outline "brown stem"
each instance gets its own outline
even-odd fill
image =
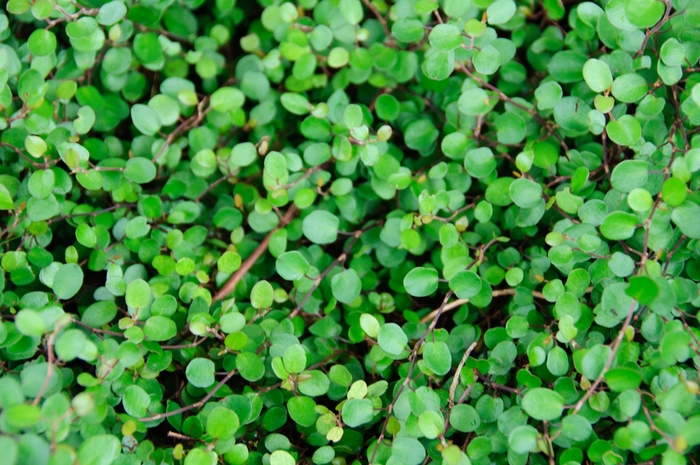
[[[634,306],[636,302],[635,300],[630,307],[628,314],[622,326],[618,335],[614,341],[611,352],[606,363],[598,377],[586,392],[582,398],[576,403],[573,409],[573,414],[577,414],[583,407],[585,403],[595,391],[602,381],[605,374],[610,368],[624,336],[627,328],[630,324],[634,311]]]
[[[482,375],[477,373],[477,377],[482,381],[494,388],[500,390],[512,393],[517,395],[521,398],[523,396],[522,392],[518,389],[507,386],[497,383],[486,377]]]
[[[39,392],[32,403],[35,407],[40,401],[49,384],[54,372],[55,355],[54,352],[54,342],[60,328],[56,326],[46,342],[47,347],[48,359],[48,365],[47,374],[45,379],[41,387]]]
[[[389,46],[394,46],[395,42],[392,35],[387,23],[385,19],[374,5],[368,0],[361,0],[365,5],[372,13],[381,25],[387,38],[389,42],[388,41]]]
[[[267,249],[272,235],[279,229],[284,227],[291,222],[298,212],[298,208],[293,203],[282,218],[278,227],[269,232],[268,234],[260,243],[250,256],[245,260],[241,266],[231,277],[217,293],[213,296],[212,301],[215,302],[221,300],[234,291],[238,283],[263,254]]]
[[[428,334],[435,328],[443,310],[453,293],[452,291],[448,291],[439,309],[433,320],[421,337],[416,343],[411,351],[410,359],[411,363],[407,374],[393,399],[387,407],[387,413],[374,450],[369,461],[369,465],[373,464],[378,449],[380,444],[384,439],[389,420],[394,406],[396,402],[408,384],[410,384],[413,372],[417,363],[418,353]]]
[[[165,418],[186,412],[192,409],[201,407],[222,387],[236,374],[237,370],[233,369],[218,383],[214,387],[206,396],[199,401],[193,404],[168,412],[157,414],[149,417],[138,419],[142,422],[149,422]]]
[[[460,373],[467,359],[477,345],[477,341],[474,341],[465,352],[461,360],[456,369],[454,377],[449,390],[449,405],[451,410],[454,406],[454,397],[456,389],[460,379]]]
[[[347,255],[350,251],[363,232],[362,230],[359,230],[354,233],[352,238],[339,257],[338,257],[314,280],[314,284],[312,286],[297,305],[296,307],[289,316],[290,319],[295,317],[300,311],[312,294],[318,287],[327,274],[333,269],[347,259]]]

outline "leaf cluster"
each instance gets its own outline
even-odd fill
[[[292,0],[77,0],[8,0],[0,24],[0,464],[15,465],[259,465],[328,464],[411,465],[696,463],[700,444],[700,72],[700,2],[693,0]]]

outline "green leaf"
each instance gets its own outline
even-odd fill
[[[45,324],[39,313],[30,309],[23,309],[18,312],[16,316],[15,323],[18,331],[25,336],[34,337],[42,337],[46,329]]]
[[[425,297],[430,295],[437,290],[438,282],[438,275],[437,270],[429,268],[418,267],[411,270],[405,277],[403,283],[406,290],[409,294],[415,297]]]
[[[439,376],[445,375],[450,371],[452,359],[450,351],[446,343],[441,341],[436,342],[428,342],[424,345],[423,352],[423,358],[428,368]]]
[[[349,427],[354,428],[370,422],[374,416],[374,407],[372,401],[365,399],[348,399],[343,405],[341,413],[343,422]]]
[[[425,437],[429,439],[434,439],[443,434],[444,432],[444,419],[440,413],[432,411],[425,411],[420,414],[418,421],[418,428]]]
[[[660,54],[662,60],[666,66],[679,66],[685,63],[686,55],[686,50],[683,44],[674,38],[669,38],[661,45]]]
[[[87,438],[79,447],[77,451],[77,459],[81,465],[109,465],[120,455],[121,449],[121,444],[118,438],[112,435],[99,434]]]
[[[235,435],[240,425],[239,417],[230,409],[223,407],[217,407],[212,410],[207,417],[206,426],[207,433],[217,439],[223,441],[230,439]]]
[[[336,241],[338,233],[339,221],[338,217],[329,212],[322,210],[315,210],[303,219],[302,230],[305,237],[316,244],[329,244]]]
[[[230,162],[238,166],[248,166],[254,163],[257,158],[257,151],[253,143],[248,142],[244,142],[235,145],[231,151]]]
[[[600,226],[600,231],[605,238],[612,240],[625,240],[631,238],[639,222],[636,216],[622,211],[616,211],[607,215]]]
[[[56,36],[53,32],[45,29],[36,29],[29,37],[27,43],[28,48],[31,53],[36,56],[39,57],[47,56],[51,54],[55,51],[57,44]]]
[[[611,181],[614,188],[622,192],[630,192],[635,188],[643,186],[647,182],[649,169],[647,162],[639,160],[625,160],[618,164],[613,170],[611,177]]]
[[[84,275],[82,270],[77,264],[69,263],[60,265],[54,276],[52,289],[58,298],[64,300],[68,300],[75,296],[82,287]]]
[[[473,63],[477,72],[486,75],[494,74],[500,66],[502,60],[500,52],[492,44],[487,44],[480,50],[476,52],[473,58]],[[499,0],[499,2],[508,1],[512,2],[512,0]]]
[[[221,256],[217,262],[217,267],[220,272],[228,274],[232,274],[239,269],[242,263],[242,260],[239,254],[234,252],[228,251]]]
[[[508,436],[508,445],[511,450],[518,454],[527,454],[537,448],[537,441],[539,434],[535,428],[529,425],[522,425],[513,429]]]
[[[583,76],[585,81],[589,88],[595,92],[601,93],[610,88],[613,83],[613,79],[611,71],[606,63],[597,59],[589,59],[583,67]]]
[[[380,347],[387,353],[391,355],[398,356],[404,351],[405,347],[408,342],[408,338],[401,328],[396,323],[387,323],[382,325],[378,333],[377,339]]]
[[[302,254],[297,251],[292,251],[281,254],[276,261],[276,268],[278,273],[282,278],[290,281],[294,281],[302,278],[310,268],[309,264]]]
[[[464,167],[469,173],[471,175],[478,178],[483,178],[488,176],[493,172],[497,165],[496,160],[491,149],[484,147],[468,151],[464,161]]]
[[[610,140],[619,145],[628,146],[633,145],[642,135],[642,129],[640,124],[634,116],[630,115],[623,115],[617,120],[609,121],[606,126],[606,131]]]
[[[589,420],[582,415],[574,414],[576,415],[568,415],[562,419],[562,432],[564,436],[575,441],[584,441],[588,439],[593,431]]]
[[[116,0],[103,4],[100,8],[96,18],[97,22],[102,25],[110,26],[118,22],[126,15],[127,11],[126,5],[120,1]]]
[[[537,108],[541,110],[553,109],[561,99],[563,95],[562,87],[555,81],[549,81],[542,84],[535,90],[535,97],[537,101]]]
[[[262,361],[255,353],[243,352],[236,356],[236,367],[243,378],[248,381],[255,382],[261,379],[264,375],[265,371],[265,367]]]
[[[81,321],[91,327],[98,328],[112,321],[117,313],[117,307],[114,301],[99,301],[92,304],[86,309],[81,318]]]
[[[437,24],[431,31],[429,35],[429,41],[432,47],[441,51],[449,51],[461,46],[463,40],[461,33],[458,27],[452,24]]]
[[[550,350],[547,356],[547,360],[546,365],[548,369],[553,375],[558,376],[563,376],[568,372],[569,368],[569,364],[568,357],[565,350],[560,347],[555,347]]]
[[[377,338],[380,329],[380,325],[376,317],[370,314],[364,313],[360,316],[360,323],[361,327],[369,337],[373,338]]]
[[[6,187],[0,184],[0,210],[12,210],[15,208],[14,203],[10,194]]]
[[[220,87],[211,96],[210,103],[211,107],[220,112],[228,112],[242,107],[245,102],[245,94],[236,88],[230,87]]]
[[[581,372],[589,379],[595,380],[602,372],[606,364],[611,352],[611,348],[605,345],[598,344],[589,349],[583,357],[581,361]]]
[[[331,286],[334,297],[339,301],[346,304],[350,304],[356,300],[360,294],[362,285],[360,279],[357,274],[353,269],[349,269],[335,275],[334,275],[331,281]]]
[[[215,365],[213,361],[205,358],[195,358],[188,363],[186,370],[186,375],[187,379],[193,386],[201,388],[206,388],[214,384],[215,380],[214,374],[215,370]]]
[[[486,11],[488,23],[492,25],[500,25],[509,21],[516,12],[516,3],[512,0],[497,0],[491,4]]]
[[[152,301],[152,292],[150,286],[143,279],[135,279],[128,284],[126,290],[125,299],[128,306],[138,313],[138,310],[145,309],[149,307]]]
[[[307,114],[311,111],[312,107],[307,98],[301,94],[295,93],[285,93],[280,96],[280,101],[283,107],[291,113],[298,115],[302,115]]]
[[[629,285],[625,291],[627,295],[633,298],[643,305],[648,305],[652,303],[659,294],[659,288],[655,281],[651,278],[646,276],[637,276],[630,278]]]
[[[450,412],[450,424],[458,431],[468,433],[476,430],[480,426],[481,422],[480,416],[475,409],[471,405],[463,404],[457,404]]]
[[[675,177],[669,177],[664,183],[662,190],[662,198],[666,204],[673,207],[677,207],[684,203],[688,194],[687,184],[680,179]]]
[[[466,90],[462,93],[458,101],[458,107],[460,111],[466,115],[484,115],[490,108],[490,102],[488,94],[482,88],[474,88]]]
[[[540,204],[542,200],[542,187],[537,183],[531,180],[523,178],[519,178],[510,185],[509,191],[512,202],[522,208],[532,208]]]
[[[631,389],[634,390],[638,388],[641,383],[642,379],[641,373],[639,371],[625,367],[616,367],[618,368],[613,368],[607,371],[604,376],[606,382],[611,391],[616,392],[620,392]]]
[[[18,404],[9,407],[5,415],[6,420],[11,427],[19,429],[25,429],[33,427],[40,420],[41,414],[39,407],[32,405],[22,404]]]
[[[131,114],[132,120],[137,129],[144,135],[153,136],[160,130],[161,126],[160,118],[156,112],[148,106],[140,104],[135,104],[131,109]]]
[[[543,388],[534,388],[529,390],[524,396],[522,400],[522,407],[529,416],[536,420],[545,420],[549,421],[554,420],[560,417],[563,411],[564,401],[560,394],[549,389]]]
[[[148,411],[148,407],[150,403],[150,397],[144,389],[135,385],[130,385],[125,390],[123,398],[123,405],[126,412],[130,415],[138,418],[147,416]]]
[[[295,465],[296,461],[292,455],[286,451],[282,450],[275,450],[270,456],[270,465]]]
[[[271,284],[264,280],[256,283],[253,287],[251,293],[251,303],[253,307],[262,310],[270,307],[273,303],[274,291]]]
[[[407,465],[419,465],[425,459],[426,453],[425,449],[421,443],[417,439],[406,437],[398,437],[393,442],[391,449],[391,457],[400,463],[403,463]]]
[[[140,184],[145,184],[151,182],[156,177],[156,169],[154,164],[150,160],[139,157],[135,157],[128,160],[124,169],[124,177],[128,180]]]
[[[627,0],[625,3],[625,12],[630,22],[631,23],[641,28],[648,28],[654,26],[664,13],[665,6],[663,2],[658,0]]]
[[[363,16],[363,12],[362,5],[360,0],[340,0],[338,7],[342,15],[348,23],[352,25],[356,25],[362,20]]]
[[[638,74],[634,73],[629,73],[620,75],[614,80],[611,91],[613,96],[618,100],[624,103],[632,103],[637,101],[646,95],[648,88],[646,80]]]
[[[640,188],[635,188],[630,191],[628,196],[627,201],[631,209],[637,212],[643,212],[649,210],[653,207],[654,201],[650,193],[646,189]]]
[[[80,356],[85,346],[85,343],[87,339],[83,331],[75,329],[69,329],[62,334],[56,341],[55,348],[56,355],[62,360],[68,362]]]
[[[422,67],[424,74],[431,79],[440,81],[448,78],[452,73],[454,69],[455,59],[455,54],[453,50],[446,51],[442,51],[431,47],[426,54]]]
[[[174,337],[177,333],[177,327],[175,323],[172,319],[162,316],[151,316],[146,322],[143,329],[144,332],[148,338],[154,341],[165,341]]]
[[[144,216],[136,216],[127,222],[125,226],[124,231],[127,237],[131,239],[137,239],[146,236],[150,230],[150,226]]]
[[[216,452],[212,451],[206,451],[202,449],[198,448],[194,448],[189,451],[186,456],[184,461],[184,465],[216,465],[218,460]]]
[[[391,33],[396,39],[402,42],[419,42],[423,37],[425,30],[421,21],[417,19],[399,19],[392,24]]]
[[[477,274],[471,271],[460,271],[450,279],[449,284],[450,289],[461,299],[469,299],[479,294],[482,288],[482,280]]]
[[[674,224],[676,224],[683,234],[692,239],[700,239],[700,207],[699,205],[689,200],[687,200],[672,210],[671,217]]]
[[[556,52],[548,64],[548,69],[551,74],[558,82],[567,84],[577,82],[583,79],[583,68],[588,59],[588,57],[582,53],[570,50]]]
[[[49,170],[36,170],[30,177],[28,187],[30,194],[34,197],[40,199],[45,199],[51,194],[55,184],[55,175],[53,171]]]
[[[305,396],[298,396],[290,399],[287,404],[287,409],[290,416],[297,424],[304,427],[308,427],[315,424],[317,417],[315,410],[316,404],[313,399]]]
[[[287,372],[295,374],[302,372],[306,368],[307,362],[306,352],[301,344],[292,344],[284,351],[283,360],[284,366]]]

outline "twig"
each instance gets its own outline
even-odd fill
[[[451,302],[445,306],[442,310],[444,312],[450,311],[461,306],[462,305],[468,303],[470,299],[458,299]],[[492,291],[492,297],[497,297],[511,295],[515,295],[518,290],[510,288],[508,289],[500,289]],[[422,324],[432,320],[441,308],[439,308],[432,311],[419,320]],[[533,290],[533,296],[539,298],[544,299],[544,295],[541,293]]]
[[[671,0],[664,0],[666,5],[666,9],[664,15],[654,27],[646,33],[644,38],[642,44],[637,52],[634,57],[635,58],[642,56],[649,40],[655,34],[666,24],[669,19],[670,12],[672,7]]]
[[[370,10],[381,25],[383,29],[387,39],[390,46],[394,46],[395,42],[388,26],[387,22],[375,6],[368,0],[362,0],[366,7]]]
[[[233,177],[238,174],[237,172],[235,173],[230,173],[221,177],[212,183],[207,186],[204,191],[203,191],[193,200],[196,202],[200,202],[203,197],[209,192],[223,182]]]
[[[49,384],[54,372],[55,355],[54,350],[54,342],[60,328],[59,326],[56,326],[46,342],[47,346],[48,360],[48,365],[46,377],[37,395],[32,403],[33,407],[34,406],[38,405]]]
[[[417,358],[419,349],[429,333],[435,328],[442,312],[453,293],[452,291],[448,291],[437,313],[429,326],[414,346],[411,352],[410,358],[411,362],[408,372],[405,377],[395,396],[388,406],[386,416],[374,450],[369,461],[369,465],[373,464],[377,452],[380,444],[384,439],[389,420],[395,403],[411,380],[413,372],[417,363]]]
[[[229,294],[234,291],[238,283],[267,249],[272,236],[276,231],[284,227],[291,222],[298,212],[296,205],[292,204],[282,218],[278,227],[269,232],[268,234],[260,243],[250,256],[245,260],[241,266],[231,277],[217,293],[213,296],[212,301],[216,302],[223,299]]]
[[[352,238],[341,254],[314,280],[314,283],[294,309],[288,318],[294,318],[300,311],[312,294],[318,287],[327,274],[334,268],[345,261],[347,259],[347,255],[362,234],[364,230],[359,230],[354,233]]]
[[[47,169],[50,167],[50,163],[47,161],[44,163],[39,163],[32,160],[27,156],[18,148],[8,143],[0,142],[0,146],[9,148],[13,150],[22,158],[28,163],[35,168],[40,169]],[[58,162],[58,160],[56,160],[51,163],[54,164]]]
[[[486,377],[482,375],[477,373],[477,377],[482,381],[488,384],[494,388],[500,390],[513,393],[521,397],[523,396],[522,392],[518,389],[507,386],[497,383]]]
[[[198,125],[210,110],[211,106],[205,110],[203,108],[209,102],[210,97],[206,95],[198,105],[197,112],[196,114],[186,119],[175,128],[167,137],[164,143],[155,156],[152,161],[155,163],[165,152],[179,134],[187,128]]]
[[[89,330],[95,333],[109,335],[117,337],[126,338],[123,333],[116,332],[112,331],[94,328],[76,319],[72,319],[71,322],[76,324]]]
[[[456,369],[454,377],[450,387],[449,394],[449,404],[451,410],[454,406],[454,397],[456,389],[460,379],[460,373],[467,359],[477,345],[477,341],[474,341],[465,352],[461,360]]]
[[[582,409],[584,404],[591,396],[603,380],[605,374],[610,368],[624,336],[627,328],[630,324],[634,311],[634,307],[637,301],[633,301],[632,305],[631,305],[627,316],[622,326],[618,335],[613,343],[611,352],[606,363],[598,377],[589,388],[584,395],[575,405],[573,409],[573,414],[577,414]]]
[[[548,130],[548,132],[556,138],[566,154],[569,150],[567,145],[555,129],[551,127],[549,122],[533,109],[519,103],[508,96],[501,90],[495,86],[477,76],[467,68],[464,64],[460,62],[459,65],[463,72],[470,78],[486,88],[498,94],[499,99],[509,103],[527,112],[543,127]]]
[[[232,369],[220,382],[216,384],[212,390],[203,398],[199,401],[193,404],[168,412],[157,414],[153,416],[139,419],[142,422],[146,422],[155,421],[182,413],[186,412],[192,409],[201,407],[222,387],[235,375],[237,371],[236,369]]]
[[[198,340],[195,337],[195,341],[189,344],[175,345],[164,345],[160,347],[164,350],[168,350],[183,349],[192,348],[200,345],[207,340],[208,340],[208,337],[202,337],[202,338]]]

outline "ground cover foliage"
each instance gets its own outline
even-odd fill
[[[10,0],[0,18],[0,239],[2,246],[0,292],[0,464],[64,465],[155,464],[465,464],[696,463],[700,438],[699,367],[700,195],[700,2],[689,0],[532,1],[528,0],[296,0],[170,0],[126,1]]]

